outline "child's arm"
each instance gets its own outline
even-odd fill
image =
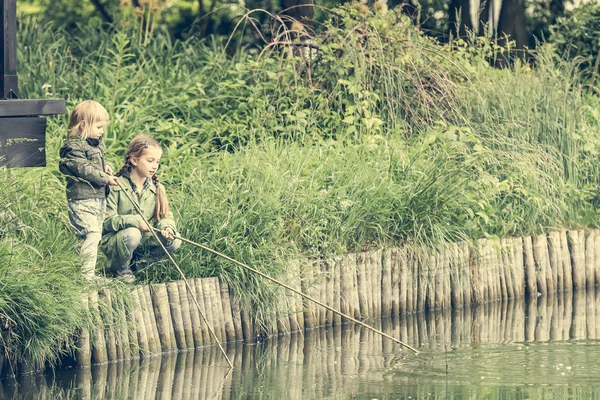
[[[62,173],[74,179],[79,179],[87,181],[98,187],[106,186],[109,181],[109,175],[103,171],[98,170],[92,166],[87,158],[84,150],[76,144],[62,146],[63,147],[60,152],[60,157],[59,168]]]
[[[105,217],[103,225],[103,232],[116,232],[131,227],[136,227],[140,228],[144,222],[140,215],[135,214],[123,215],[118,214],[118,205],[121,200],[129,202],[124,196],[122,200],[121,197],[126,195],[122,193],[122,187],[113,187],[111,190],[106,202],[106,208]]]

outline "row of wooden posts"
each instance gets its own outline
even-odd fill
[[[173,357],[158,357],[142,362],[130,359],[122,362],[98,364],[90,368],[78,369],[71,378],[61,377],[62,389],[57,388],[56,381],[43,379],[35,375],[20,375],[18,385],[7,386],[8,382],[0,383],[0,398],[29,398],[31,393],[47,393],[39,398],[157,399],[235,399],[249,396],[256,384],[255,375],[261,373],[260,382],[264,383],[272,397],[289,399],[312,398],[351,397],[365,381],[387,383],[378,387],[390,393],[380,393],[380,397],[409,398],[452,398],[445,379],[433,380],[430,373],[422,381],[413,363],[402,358],[407,354],[401,346],[357,325],[342,325],[327,329],[318,329],[299,334],[273,336],[254,346],[223,345],[235,368],[228,376],[228,366],[216,345],[195,351],[175,353]],[[490,381],[481,379],[492,373],[494,386],[506,383],[521,385],[523,397],[543,398],[544,385],[531,385],[533,380],[537,383],[552,383],[549,397],[597,398],[584,393],[574,393],[572,385],[564,385],[565,392],[555,392],[570,376],[569,368],[585,363],[586,354],[593,358],[587,346],[570,346],[567,352],[557,347],[537,346],[538,351],[544,351],[544,363],[528,363],[528,374],[515,378],[508,358],[518,358],[522,352],[536,352],[535,342],[600,339],[600,290],[575,291],[531,298],[528,302],[508,300],[458,308],[434,310],[427,313],[407,313],[373,322],[375,326],[411,345],[437,353],[464,351],[461,355],[453,355],[451,378],[483,384]],[[484,368],[460,369],[460,360],[471,360],[474,352],[483,351]],[[486,356],[484,348],[488,344],[512,344],[501,355],[492,349],[493,356]],[[459,399],[465,397],[462,391],[454,397]],[[257,369],[258,364],[269,368]]]
[[[475,244],[455,243],[429,252],[407,246],[348,255],[329,261],[310,264],[297,262],[289,267],[286,277],[278,277],[294,288],[356,319],[374,321],[384,316],[401,315],[427,310],[454,308],[497,300],[542,295],[600,285],[600,230],[564,230],[536,236],[495,240],[480,239]],[[183,281],[135,287],[131,292],[131,307],[107,289],[85,294],[94,319],[93,329],[81,332],[78,339],[77,364],[82,366],[133,357],[139,357],[215,344]],[[201,308],[220,342],[255,339],[258,334],[277,335],[324,326],[338,325],[344,322],[340,316],[291,292],[280,291],[278,304],[272,315],[271,323],[261,333],[251,311],[242,306],[226,283],[218,278],[188,280]]]

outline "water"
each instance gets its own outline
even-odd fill
[[[481,399],[589,399],[600,398],[600,310],[600,291],[537,298],[532,301],[495,303],[458,310],[423,313],[369,323],[421,350],[417,355],[364,328],[356,326],[322,329],[270,339],[256,344],[227,344],[225,350],[235,366],[231,372],[219,349],[214,347],[147,359],[107,364],[86,369],[67,369],[43,376],[22,376],[16,380],[3,380],[0,386],[0,399],[324,399]]]

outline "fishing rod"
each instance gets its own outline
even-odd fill
[[[195,292],[191,288],[183,272],[159,238],[155,231],[160,231],[152,226],[144,216],[142,211],[137,203],[132,198],[125,188],[121,184],[117,179],[117,184],[123,191],[133,205],[137,212],[141,217],[146,225],[150,228],[150,231],[165,253],[176,268],[185,283],[186,287],[194,302],[203,320],[227,361],[231,369],[233,369],[233,365],[228,357],[214,331],[202,310],[196,298]]]
[[[177,235],[175,235],[175,238],[198,247],[206,251],[210,252],[227,260],[252,272],[259,275],[264,278],[293,292],[308,300],[329,310],[344,318],[362,326],[411,350],[417,354],[420,353],[416,349],[405,343],[377,329],[335,309],[301,292],[247,265],[229,257],[217,251]],[[151,227],[152,230],[161,231],[152,227]]]

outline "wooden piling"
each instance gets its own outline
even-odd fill
[[[190,317],[193,342],[193,347],[196,348],[200,347],[204,345],[202,326],[204,323],[201,316],[200,312],[199,307],[202,307],[197,295],[195,283],[193,279],[188,279],[188,283],[189,287],[186,291],[188,295]]]
[[[425,307],[426,310],[433,310],[437,308],[439,304],[436,304],[436,294],[439,298],[440,295],[439,290],[441,290],[439,279],[437,276],[438,271],[437,271],[435,250],[429,250],[430,254],[426,258],[425,271],[426,271],[424,282],[426,286],[426,290]]]
[[[163,352],[162,348],[159,334],[153,307],[152,300],[150,292],[150,288],[147,284],[142,287],[142,292],[144,296],[145,300],[145,305],[147,313],[149,318],[149,322],[155,345],[152,351],[156,354]]]
[[[236,340],[240,340],[243,339],[243,334],[240,313],[241,315],[239,300],[236,296],[232,287],[229,287],[229,297],[231,305],[231,311],[234,328],[235,332]],[[290,317],[290,324],[292,320]],[[200,323],[203,324],[203,321]]]
[[[546,235],[538,235],[532,237],[533,243],[534,260],[536,272],[536,283],[538,292],[545,296],[551,289],[547,278],[548,254],[548,248],[546,239]]]
[[[127,359],[133,356],[132,355],[131,342],[129,332],[129,325],[125,305],[125,299],[121,296],[119,296],[114,299],[116,302],[116,306],[118,318],[116,321],[117,337],[116,339],[121,343],[122,359]]]
[[[341,258],[334,259],[334,300],[333,304],[335,309],[341,311],[341,275],[342,271],[341,266]],[[334,326],[340,326],[342,322],[342,317],[338,314],[334,314],[333,321]]]
[[[108,357],[106,343],[104,333],[104,325],[100,316],[98,301],[98,291],[89,291],[89,301],[92,314],[92,318],[94,322],[94,326],[92,334],[92,363],[97,364],[108,362]]]
[[[179,289],[177,281],[173,281],[166,284],[168,300],[170,308],[170,312],[172,320],[173,330],[178,350],[183,350],[187,348],[184,326],[180,302]]]
[[[398,259],[398,248],[391,248],[388,255],[390,258],[389,262],[390,264],[391,295],[391,307],[390,312],[392,316],[397,316],[399,312],[400,290],[400,275]]]
[[[371,302],[368,296],[368,291],[367,289],[370,285],[367,284],[367,273],[366,268],[367,252],[361,252],[357,254],[356,261],[356,271],[358,290],[358,294],[359,306],[360,314],[362,318],[367,318],[372,316],[371,307]]]
[[[497,295],[496,299],[506,299],[508,296],[508,290],[506,276],[503,269],[505,269],[502,257],[502,250],[501,241],[493,241],[491,245],[493,268],[496,284],[496,291]]]
[[[229,286],[227,282],[221,279],[218,279],[217,282],[220,289],[220,296],[225,330],[226,336],[226,341],[235,341],[236,339],[233,318],[231,311],[230,301],[229,294]],[[287,311],[286,309],[285,319],[284,324],[289,332],[289,320],[287,316]],[[284,297],[285,296],[282,292],[281,296]]]
[[[212,277],[210,278],[206,278],[202,281],[207,281],[207,286],[210,291],[210,296],[211,302],[213,309],[213,314],[212,312],[214,322],[213,327],[214,330],[219,332],[218,336],[220,342],[224,342],[227,340],[226,337],[225,327],[223,314],[222,312],[223,308],[221,304],[220,293],[220,289],[219,282],[217,277]]]
[[[552,276],[555,283],[555,291],[563,291],[565,282],[564,279],[564,271],[562,266],[561,255],[560,236],[558,231],[553,231],[548,234],[548,246],[550,266],[552,272]]]
[[[520,298],[525,296],[526,289],[525,288],[525,270],[524,259],[523,242],[522,238],[513,238],[512,241],[513,246],[512,257],[515,268],[515,279],[516,297]]]
[[[474,291],[474,299],[478,304],[482,304],[489,299],[487,271],[487,264],[485,263],[486,251],[486,239],[478,239],[473,252],[475,258],[475,262],[474,266],[477,274],[477,278],[476,283],[478,287]]]
[[[573,282],[573,288],[577,290],[585,287],[585,267],[584,242],[583,231],[567,231],[567,239],[568,241],[571,259]]]
[[[147,297],[145,289],[148,286],[139,286],[135,289],[138,291],[138,297],[144,323],[144,325],[148,342],[148,347],[150,354],[157,354],[161,352],[160,343],[157,332],[153,326],[153,322],[154,318],[152,305],[148,304],[149,292]]]
[[[309,330],[314,328],[317,326],[315,304],[305,298],[302,298],[302,302],[304,311],[304,323],[305,329]],[[314,296],[314,291],[311,287],[314,285],[313,270],[313,265],[309,265],[302,270],[301,291],[306,294],[310,295],[311,297]]]
[[[415,255],[413,268],[414,268],[416,290],[413,292],[416,293],[417,301],[415,311],[421,311],[425,310],[426,305],[427,291],[427,275],[425,275],[426,267],[427,262],[428,258],[422,254],[420,249],[415,249]]]
[[[408,267],[410,272],[412,276],[412,308],[413,312],[423,309],[418,307],[421,303],[424,307],[424,297],[425,293],[420,291],[421,280],[420,259],[421,256],[419,250],[415,247],[410,247],[410,253]],[[420,301],[422,297],[422,304]]]
[[[537,283],[536,269],[533,252],[533,247],[532,238],[528,236],[523,238],[523,246],[525,278],[525,285],[526,295],[532,297],[536,297],[538,292]]]
[[[199,314],[200,316],[200,311],[203,313],[205,318],[210,322],[209,317],[207,313],[207,308],[204,301],[204,293],[202,287],[202,279],[198,278],[193,279],[191,284],[196,295],[196,299],[200,307]],[[204,346],[215,342],[210,333],[208,325],[204,318],[200,317],[200,327],[202,342]],[[243,339],[243,335],[239,337]],[[241,316],[240,318],[240,325],[241,323]]]
[[[564,284],[564,290],[573,291],[573,277],[571,259],[568,236],[566,230],[561,230],[559,233],[560,240],[561,258],[561,262],[563,270]]]
[[[600,230],[595,230],[594,243],[595,252],[594,271],[594,285],[600,285]],[[600,307],[600,304],[597,303],[599,307]]]
[[[412,297],[412,292],[413,288],[412,281],[412,271],[409,270],[408,265],[408,255],[406,246],[403,247],[397,250],[395,254],[396,258],[396,263],[398,266],[399,280],[398,297],[399,295],[398,306],[398,312],[402,314],[414,311],[413,310],[412,305],[413,304]]]
[[[352,284],[351,285],[352,280],[350,276],[351,272],[347,261],[348,255],[341,256],[340,263],[340,311],[344,314],[353,316],[353,310],[351,304],[351,294],[350,292]]]
[[[447,264],[450,277],[450,303],[451,307],[459,307],[462,303],[462,293],[460,277],[460,271],[458,263],[458,246],[455,242],[448,245],[448,251],[447,255],[448,259],[448,263]]]
[[[132,313],[134,318],[135,324],[135,329],[137,337],[137,340],[141,357],[146,357],[149,355],[150,351],[144,318],[143,312],[141,306],[138,290],[133,289],[130,294],[133,303],[132,308]]]
[[[386,249],[380,252],[381,258],[381,272],[382,270],[381,278],[381,315],[386,316],[392,315],[392,301],[393,297],[392,282],[392,264],[391,249]]]
[[[126,316],[127,334],[129,338],[131,352],[131,356],[135,359],[140,357],[142,351],[139,343],[137,329],[136,307],[133,295],[133,290],[129,292],[129,300],[128,304],[123,303],[122,306],[125,310]]]
[[[590,288],[595,286],[595,234],[594,230],[584,231],[584,242],[585,264],[585,281],[586,287]]]
[[[91,339],[89,330],[83,327],[79,333],[77,340],[76,355],[76,361],[78,366],[83,367],[87,367],[91,365]],[[81,295],[81,299],[84,310],[89,308],[89,297],[88,293],[84,292]],[[2,369],[2,365],[0,362],[0,370]]]
[[[113,316],[114,311],[113,310],[110,289],[104,288],[99,293],[99,301],[103,303],[103,307],[106,311],[100,313],[101,317],[104,313],[103,324],[105,327],[105,336],[107,352],[107,361],[114,361],[118,359],[117,350],[117,343],[114,330],[115,322]]]
[[[461,276],[463,304],[464,306],[468,306],[471,304],[473,296],[473,279],[472,272],[470,266],[470,255],[469,244],[466,242],[462,242],[458,244],[459,254],[459,262],[462,273]]]
[[[190,312],[190,308],[192,304],[191,296],[188,296],[188,290],[184,280],[178,280],[177,283],[179,298],[179,306],[181,310],[182,321],[182,325],[184,333],[185,341],[185,349],[189,349],[194,348],[194,340],[192,326],[191,316]]]
[[[509,239],[502,239],[501,242],[500,255],[502,261],[501,266],[504,276],[506,291],[506,298],[511,299],[515,298],[515,289],[513,281],[513,276],[514,266],[512,262],[511,255],[511,248],[512,246]]]
[[[334,302],[334,289],[335,291],[334,282],[334,267],[335,261],[327,261],[324,263],[325,267],[325,275],[326,288],[325,293],[326,299],[325,304],[333,308]],[[331,311],[327,310],[325,315],[325,323],[328,327],[333,325],[334,313]]]
[[[153,310],[156,320],[157,328],[162,350],[165,352],[177,351],[177,345],[173,328],[172,320],[166,284],[162,283],[160,284],[155,284],[150,286],[153,306]]]
[[[382,309],[382,274],[383,270],[382,263],[382,256],[381,249],[368,253],[368,263],[372,279],[372,295],[372,318],[380,318],[382,315],[381,311]]]

